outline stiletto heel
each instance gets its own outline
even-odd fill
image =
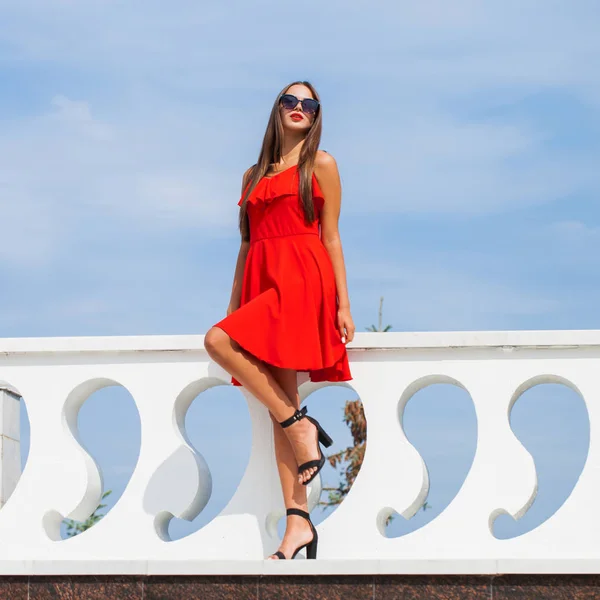
[[[295,549],[292,555],[291,559],[294,559],[298,552],[304,548],[306,548],[306,559],[316,559],[317,553],[318,535],[316,530],[310,519],[309,513],[300,509],[291,508],[286,510],[286,515],[296,515],[301,516],[307,520],[313,533],[313,539],[309,542]],[[285,555],[280,551],[276,551],[272,556],[278,556],[279,559],[286,559]]]
[[[332,438],[324,430],[316,419],[306,415],[307,410],[306,406],[301,409],[296,411],[291,417],[279,423],[283,429],[306,417],[317,427],[317,446],[319,453],[319,459],[308,461],[298,467],[298,472],[299,474],[310,468],[316,467],[316,471],[311,476],[308,480],[302,482],[305,486],[313,480],[325,464],[325,458],[322,453],[319,444],[320,443],[327,447],[331,446],[333,442]]]

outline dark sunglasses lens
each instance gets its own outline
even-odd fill
[[[304,113],[310,114],[314,114],[317,110],[319,106],[319,102],[317,100],[308,98],[310,99],[302,99],[302,109]],[[280,100],[283,107],[289,110],[294,109],[298,103],[298,99],[294,95],[290,94],[283,94]]]
[[[304,112],[308,114],[313,114],[317,111],[319,104],[317,100],[311,99],[304,99],[302,102],[302,107]]]
[[[298,99],[294,96],[290,94],[286,94],[282,96],[281,97],[281,103],[284,108],[289,109],[293,109],[298,103]]]

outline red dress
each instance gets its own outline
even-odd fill
[[[259,359],[274,366],[308,372],[311,382],[352,380],[346,350],[337,326],[338,299],[334,272],[329,255],[321,240],[319,231],[320,211],[324,204],[324,197],[314,173],[312,177],[313,200],[317,217],[310,226],[305,225],[302,205],[298,189],[299,175],[296,165],[269,177],[263,177],[248,197],[247,208],[250,231],[250,243],[243,274],[240,307],[215,325],[223,330],[243,348]],[[231,383],[236,386],[242,385],[232,376]],[[243,194],[238,204],[242,204]]]

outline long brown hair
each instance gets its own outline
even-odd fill
[[[244,189],[250,183],[239,210],[239,228],[243,241],[250,241],[246,199],[272,166],[278,164],[281,158],[283,144],[284,132],[279,109],[279,98],[292,86],[298,84],[306,86],[311,92],[314,99],[320,100],[318,93],[312,84],[306,81],[296,81],[287,85],[278,93],[272,108],[257,163],[251,167],[243,184]],[[305,220],[307,224],[313,223],[315,216],[314,205],[312,197],[312,175],[317,152],[320,142],[322,127],[322,107],[319,106],[312,125],[307,133],[302,146],[298,161],[299,183],[299,192],[302,202]]]

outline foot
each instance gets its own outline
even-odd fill
[[[297,548],[311,542],[313,538],[312,530],[307,520],[297,515],[288,515],[287,517],[285,534],[281,544],[277,550],[282,552],[287,559],[291,559],[294,552]],[[268,560],[282,560],[274,554],[268,557]]]
[[[316,427],[308,418],[303,418],[284,429],[292,445],[298,466],[312,460],[317,460],[320,458],[318,442],[318,432]],[[297,481],[301,484],[308,480],[317,469],[316,467],[311,467],[299,473]]]

